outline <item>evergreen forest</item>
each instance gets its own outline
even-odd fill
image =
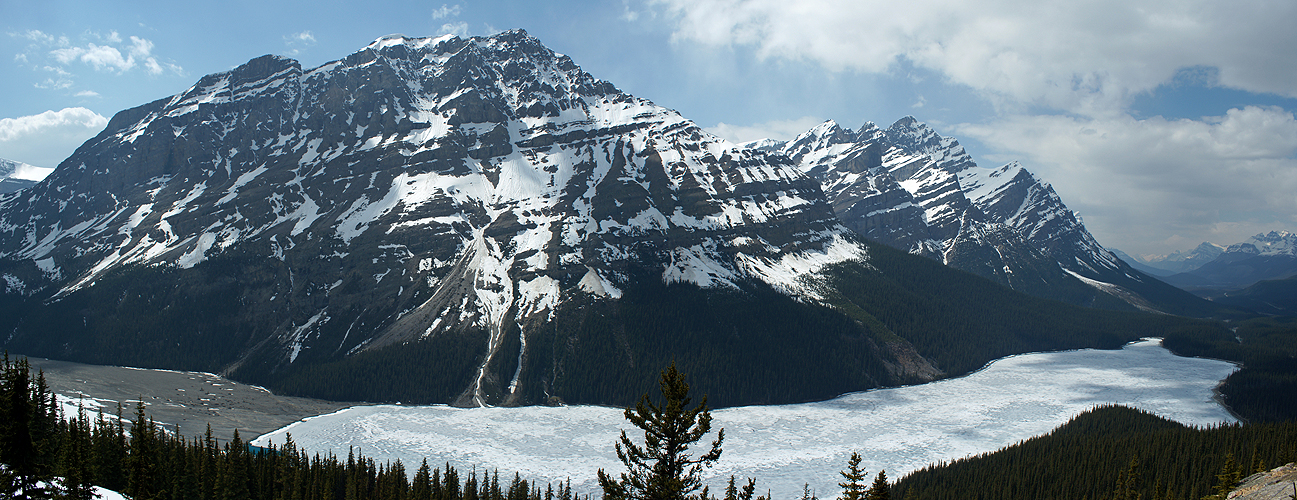
[[[1100,407],[1080,415],[1046,435],[1032,438],[1001,450],[951,462],[935,464],[907,475],[895,484],[894,493],[907,500],[952,499],[1099,499],[1196,500],[1230,491],[1245,476],[1297,461],[1297,422],[1237,424],[1202,428],[1189,427],[1126,406]]]

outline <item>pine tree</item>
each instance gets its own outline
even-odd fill
[[[44,498],[49,495],[37,485],[41,481],[37,443],[33,440],[32,431],[37,411],[37,402],[33,401],[33,391],[27,359],[11,364],[6,353],[4,360],[4,384],[3,399],[0,404],[4,409],[4,423],[0,437],[0,461],[8,465],[8,472],[2,493],[26,496],[21,498]]]
[[[711,415],[706,405],[706,396],[692,409],[687,408],[691,400],[688,396],[689,387],[673,362],[661,375],[660,386],[664,399],[660,406],[650,401],[648,394],[644,394],[634,409],[625,409],[624,417],[644,432],[645,443],[642,447],[633,443],[623,430],[616,446],[617,455],[628,470],[615,479],[600,469],[597,475],[606,500],[682,500],[695,497],[691,495],[701,487],[701,472],[704,467],[711,467],[720,456],[724,430],[720,430],[709,451],[695,459],[687,454],[690,445],[700,440],[711,429]]]
[[[138,500],[152,500],[156,493],[154,482],[156,470],[155,462],[157,450],[154,434],[156,430],[151,420],[145,414],[142,396],[137,403],[136,417],[132,424],[129,451],[125,465],[127,472],[127,488],[125,492],[131,497]]]
[[[67,424],[60,448],[60,455],[58,465],[58,473],[63,479],[62,483],[64,488],[63,498],[78,500],[89,500],[93,495],[92,472],[90,465],[90,425],[83,408],[79,408],[77,418]]]
[[[844,490],[839,500],[861,500],[865,497],[866,489],[863,482],[866,476],[865,472],[861,470],[860,465],[862,458],[859,453],[853,452],[848,461],[848,469],[844,471],[840,471],[840,475],[846,480],[838,484]]]
[[[225,451],[220,462],[220,471],[218,479],[219,500],[246,500],[252,497],[249,485],[248,450],[246,445],[242,440],[237,429],[235,429],[231,441],[225,446]]]
[[[432,476],[426,458],[424,458],[414,477],[411,485],[410,496],[410,500],[432,500]]]
[[[876,477],[865,498],[868,500],[890,500],[890,488],[885,471],[880,470],[879,474]]]
[[[1242,480],[1242,473],[1239,465],[1233,454],[1232,452],[1226,455],[1225,462],[1221,470],[1217,475],[1217,483],[1215,487],[1215,497],[1224,500],[1234,488]]]
[[[800,500],[818,500],[818,498],[814,492],[809,486],[809,483],[804,483],[803,494]]]

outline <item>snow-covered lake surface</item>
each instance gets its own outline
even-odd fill
[[[1212,399],[1212,389],[1236,367],[1227,362],[1174,356],[1155,340],[1145,340],[1115,351],[1089,350],[1021,355],[998,360],[972,375],[928,384],[848,394],[829,401],[793,405],[740,407],[715,410],[713,428],[725,428],[722,458],[709,473],[714,494],[730,475],[756,478],[759,492],[771,491],[777,500],[800,498],[803,484],[808,482],[820,498],[835,498],[840,492],[836,484],[851,452],[860,452],[870,476],[883,468],[892,480],[928,464],[994,450],[1049,431],[1089,408],[1106,403],[1119,403],[1141,408],[1183,423],[1201,426],[1236,421]],[[623,470],[612,448],[622,428],[639,444],[643,435],[625,422],[620,409],[589,406],[461,409],[444,406],[357,406],[304,420],[256,439],[254,445],[282,444],[286,433],[308,451],[346,455],[349,445],[380,462],[401,459],[411,473],[425,456],[433,466],[449,463],[459,469],[497,469],[509,479],[515,470],[531,481],[558,482],[570,477],[575,490],[595,493],[598,468],[615,473]]]

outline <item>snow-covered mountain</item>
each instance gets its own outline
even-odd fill
[[[740,147],[710,135],[675,111],[619,91],[519,29],[489,37],[383,38],[342,59],[311,69],[283,57],[263,56],[227,72],[208,75],[180,94],[120,112],[40,184],[0,198],[0,324],[5,348],[25,354],[99,363],[211,371],[296,394],[352,400],[446,402],[468,405],[559,402],[625,403],[656,383],[657,370],[675,360],[721,405],[805,401],[878,386],[919,382],[976,369],[996,357],[1033,350],[1115,346],[1144,334],[1137,326],[1093,328],[1095,312],[1037,300],[862,239],[840,221],[841,186],[869,186],[840,179],[828,193],[784,154]],[[936,238],[967,234],[961,241],[1005,240],[1003,227],[964,226],[975,200],[997,209],[1008,196],[1049,196],[1010,182],[1023,174],[1011,168],[978,184],[985,195],[969,199],[934,191],[959,185],[962,159],[943,139],[898,125],[894,140],[915,152],[907,156],[884,149],[893,180],[872,171],[869,178],[909,203],[896,211],[925,221],[914,241],[957,261],[965,250],[939,248]],[[1023,222],[1042,234],[1054,230],[1046,223]]]
[[[34,174],[47,174],[49,169],[44,169],[20,162],[0,158],[0,194],[8,193],[20,190],[34,185],[37,181],[30,178]]]
[[[830,120],[781,145],[765,145],[791,157],[805,173],[820,180],[834,209],[844,224],[868,238],[995,280],[1026,293],[1084,305],[1189,313],[1201,303],[1133,269],[1103,247],[1086,230],[1079,217],[1066,207],[1055,191],[1016,162],[993,169],[979,167],[956,139],[940,136],[933,129],[909,116],[884,129],[869,122],[855,132]]]
[[[838,222],[815,181],[802,175],[786,158],[728,144],[670,110],[621,92],[519,30],[485,39],[385,37],[339,61],[307,70],[291,59],[266,55],[228,72],[209,75],[178,95],[122,112],[38,186],[0,199],[0,257],[10,262],[1,269],[8,293],[65,302],[119,286],[123,300],[158,301],[161,294],[207,295],[238,311],[226,334],[199,333],[164,347],[182,359],[223,341],[236,345],[226,372],[264,373],[467,330],[483,332],[475,377],[459,396],[459,403],[476,404],[541,400],[545,387],[520,389],[532,358],[535,337],[563,308],[618,298],[646,275],[664,284],[685,283],[712,290],[736,290],[758,283],[800,301],[820,299],[815,275],[829,264],[866,261],[866,247]],[[175,275],[185,282],[145,293],[113,280],[140,275]],[[234,270],[214,279],[213,269],[222,265]],[[197,312],[216,305],[188,304]]]
[[[1297,256],[1297,233],[1285,231],[1271,231],[1271,232],[1258,234],[1243,242],[1228,246],[1224,253],[1233,253],[1266,256]]]

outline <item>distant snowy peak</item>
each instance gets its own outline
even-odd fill
[[[13,179],[37,182],[45,178],[54,169],[50,168],[39,167],[16,161],[0,158],[0,179]]]
[[[30,187],[46,176],[52,169],[37,167],[20,162],[0,158],[0,195],[17,191]]]
[[[737,144],[741,148],[754,149],[769,152],[778,152],[788,141],[777,140],[768,138],[767,138],[744,142]]]
[[[1208,242],[1202,242],[1196,248],[1186,251],[1178,251],[1165,255],[1136,255],[1131,257],[1143,264],[1159,270],[1175,273],[1192,271],[1215,259],[1225,252],[1227,247]]]
[[[1226,249],[1225,253],[1240,253],[1267,256],[1297,256],[1297,233],[1285,231],[1271,231],[1271,232],[1258,234],[1243,242],[1231,245]]]

